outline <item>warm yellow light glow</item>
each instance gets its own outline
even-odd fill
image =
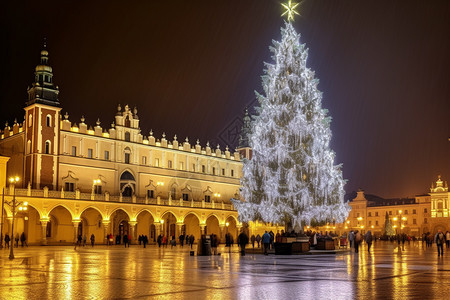
[[[295,14],[298,15],[300,14],[294,9],[300,4],[298,3],[292,4],[292,2],[293,1],[289,0],[288,4],[280,4],[285,8],[285,12],[280,16],[288,15],[287,16],[288,23],[291,19],[293,22]]]
[[[394,217],[393,220],[396,221],[397,221],[397,217]]]
[[[371,228],[374,228],[374,225],[372,225]]]
[[[163,218],[160,222],[162,225],[164,222]]]
[[[87,130],[87,133],[90,135],[94,135],[94,130]]]
[[[307,226],[307,229],[311,228],[309,227],[311,226]]]
[[[349,227],[345,226],[345,230],[346,229]]]
[[[111,137],[109,135],[109,133],[105,132],[103,134],[102,132],[102,136],[107,138]]]
[[[397,225],[394,225],[393,228],[397,228]]]
[[[23,207],[19,207],[19,210],[22,211],[23,209]]]
[[[23,210],[27,210],[27,207],[23,207]]]
[[[157,182],[157,185],[160,186],[164,186],[164,182]]]
[[[399,214],[402,214],[402,210],[399,210]]]
[[[349,222],[351,221],[347,220],[347,224],[351,223]]]
[[[360,225],[362,226],[359,228],[363,229],[364,227],[364,225]]]
[[[404,217],[401,219],[405,221],[405,220],[408,218]]]
[[[221,197],[220,193],[215,193],[214,196],[220,198]]]
[[[71,131],[75,132],[79,132],[79,128],[77,127],[71,127]]]
[[[26,206],[28,205],[28,202],[24,202],[23,205]]]
[[[226,227],[228,227],[229,226],[229,222],[226,222]]]
[[[361,221],[362,219],[362,217],[358,217],[357,220]]]

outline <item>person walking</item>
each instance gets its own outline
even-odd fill
[[[350,244],[350,248],[354,247],[354,244],[355,234],[353,230],[351,230],[348,235],[348,239]]]
[[[142,239],[143,247],[146,248],[146,246],[148,243],[148,239],[147,235],[143,235]]]
[[[370,255],[370,250],[372,243],[373,238],[370,230],[368,230],[368,231],[364,236],[365,242],[367,243],[368,247],[368,252]]]
[[[109,235],[109,245],[113,245],[113,236],[111,232]]]
[[[192,233],[189,237],[189,242],[191,250],[193,247],[193,243],[194,245],[195,238],[193,234]]]
[[[355,232],[354,246],[355,248],[355,253],[359,253],[359,247],[362,239],[361,234],[357,229]]]
[[[445,235],[446,244],[447,250],[450,246],[450,233],[448,230]]]
[[[212,253],[213,255],[217,255],[218,239],[216,234],[212,233],[210,237],[211,239],[211,245]]]
[[[162,238],[162,241],[163,247],[167,247],[167,238],[165,234]]]
[[[84,234],[83,239],[83,247],[87,246],[86,245],[87,239],[86,234]]]
[[[20,237],[21,245],[23,249],[24,245],[25,244],[28,248],[28,245],[26,241],[26,236],[24,232],[23,231]]]
[[[270,237],[270,248],[273,249],[274,249],[274,245],[275,235],[273,232],[274,231],[270,231],[269,233]]]
[[[244,256],[245,256],[245,248],[249,241],[249,239],[245,232],[243,230],[238,237],[238,241],[237,241],[241,248],[241,255]]]
[[[161,233],[159,236],[158,234],[157,241],[158,246],[160,249],[162,242],[162,238]]]
[[[90,239],[91,243],[91,247],[93,247],[95,242],[95,235],[93,234],[91,234]]]
[[[268,255],[268,251],[270,244],[270,235],[266,230],[262,237],[262,242],[264,250],[264,255]]]
[[[82,243],[82,237],[80,233],[77,237],[77,240],[76,240],[74,249],[75,251],[78,245],[80,247]]]
[[[6,232],[5,237],[4,239],[6,248],[9,248],[10,244],[10,237]]]
[[[180,246],[183,248],[184,241],[184,237],[183,232],[179,237]]]
[[[261,240],[262,239],[260,235],[258,233],[256,237],[257,246],[259,249]]]
[[[123,238],[123,242],[126,249],[127,245],[128,245],[129,248],[129,244],[128,235],[126,234],[124,234]]]
[[[256,239],[255,235],[254,234],[251,236],[251,240],[252,246],[254,249]]]
[[[16,233],[14,240],[15,240],[15,247],[18,248],[19,242],[20,237],[19,239],[19,233]]]
[[[445,237],[442,231],[443,230],[438,230],[438,232],[435,236],[435,242],[437,246],[438,252],[438,257],[442,255],[443,257],[443,245],[445,241]]]

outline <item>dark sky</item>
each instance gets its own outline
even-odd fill
[[[188,136],[192,144],[198,137],[203,145],[209,140],[213,143],[233,144],[233,134],[245,107],[255,103],[254,90],[260,91],[263,62],[271,62],[269,47],[272,39],[280,40],[280,28],[283,24],[280,1],[269,0],[215,1],[7,1],[0,8],[1,101],[0,122],[22,120],[27,87],[31,84],[44,37],[48,38],[48,48],[54,72],[54,82],[60,86],[60,101],[64,112],[68,112],[73,123],[85,115],[88,123],[94,125],[98,117],[107,128],[112,121],[118,103],[138,106],[142,132],[147,136],[151,127],[158,138],[164,130],[170,138],[176,133],[181,140]],[[337,163],[343,163],[344,178],[348,179],[347,192],[361,188],[367,192],[385,197],[404,197],[426,192],[439,173],[450,181],[450,83],[450,1],[417,1],[304,0],[300,10],[302,16],[296,19],[295,26],[309,49],[308,65],[316,72],[324,96],[323,105],[332,115],[332,148],[337,152]]]

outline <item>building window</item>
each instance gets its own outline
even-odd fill
[[[222,176],[225,176],[225,169],[222,169]]]
[[[205,165],[202,165],[202,173],[205,173]]]
[[[89,148],[88,151],[88,158],[93,158],[93,149]]]
[[[405,215],[407,215],[408,214],[408,210],[405,210]]]
[[[204,197],[205,200],[204,201],[209,203],[211,200],[210,199],[210,195],[205,195],[205,199]]]
[[[372,225],[370,220],[369,222],[369,226],[371,226]]]
[[[192,171],[195,172],[196,170],[196,166],[194,163],[192,166]]]
[[[416,209],[413,209],[413,214],[416,214]]]
[[[130,133],[129,132],[125,132],[125,141],[130,141]]]
[[[424,213],[427,213],[427,208],[424,208]]]
[[[50,154],[50,141],[46,141],[45,144],[45,154]]]
[[[389,211],[389,215],[392,215],[392,211]]]
[[[368,212],[368,216],[371,217],[371,212]]]
[[[76,146],[72,146],[72,156],[76,156],[77,154],[77,150]]]
[[[215,175],[216,175],[216,169],[214,166],[212,169],[212,174]]]
[[[413,219],[413,224],[416,225],[417,223],[416,224],[416,219]]]
[[[180,162],[180,170],[184,170],[184,163],[182,162]]]
[[[152,199],[154,198],[154,190],[147,190],[147,198]]]
[[[155,160],[155,167],[159,167],[159,160],[157,157]]]
[[[147,157],[146,156],[142,156],[142,164],[145,165],[147,164]]]
[[[189,195],[187,193],[183,193],[182,196],[183,200],[185,201],[189,201]]]
[[[177,188],[173,187],[171,189],[171,197],[172,199],[176,199],[176,189]]]
[[[172,161],[170,160],[168,160],[168,168],[170,168],[171,170],[172,166]]]
[[[234,170],[232,168],[231,173],[231,177],[234,177]]]
[[[105,160],[109,160],[109,151],[105,151],[104,154],[104,158]]]
[[[130,153],[125,153],[125,160],[124,160],[126,164],[129,164],[130,162]]]
[[[51,127],[51,116],[49,115],[47,115],[46,120],[46,125],[47,127]]]
[[[102,192],[102,186],[100,185],[95,185],[94,188],[94,193],[97,194],[101,194]]]
[[[379,216],[377,211],[376,213],[375,211],[375,216],[378,217]]]
[[[427,224],[427,218],[424,218],[424,224]]]
[[[378,225],[378,220],[374,222],[377,222],[375,223],[377,227]]]
[[[65,188],[64,190],[68,192],[74,192],[74,183],[72,182],[65,182]]]

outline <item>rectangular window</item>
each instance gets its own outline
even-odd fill
[[[130,163],[130,153],[125,153],[125,163],[128,164]]]
[[[225,176],[225,169],[222,169],[222,176]]]
[[[72,156],[76,156],[77,149],[76,146],[72,146]]]
[[[378,219],[376,222],[376,226],[378,226]]]
[[[413,209],[413,214],[416,214],[416,209]]]
[[[159,167],[159,160],[157,157],[155,160],[155,167]]]
[[[104,158],[105,160],[109,160],[109,151],[105,151],[104,154]]]
[[[416,219],[413,219],[413,224],[416,225],[417,224]]]
[[[189,201],[189,195],[187,193],[183,193],[182,196],[183,200],[185,201]]]
[[[147,157],[146,156],[142,156],[142,164],[145,165],[146,165],[147,161]]]
[[[389,211],[389,215],[392,215],[392,211]]]
[[[371,212],[370,213],[369,211],[368,216],[371,217]]]
[[[205,165],[202,165],[202,173],[205,173]]]
[[[424,208],[424,213],[427,213],[427,208]]]
[[[405,215],[407,215],[408,214],[408,210],[405,210]]]
[[[215,175],[216,175],[216,170],[214,166],[212,169],[212,174]]]
[[[65,182],[65,188],[64,190],[68,192],[74,192],[74,183],[72,182]]]
[[[168,168],[172,168],[172,161],[170,160],[168,160]]]
[[[209,204],[210,200],[210,195],[205,195],[205,202],[208,202]]]
[[[232,168],[231,173],[231,177],[234,177],[234,170]]]
[[[88,152],[88,158],[93,158],[93,149],[90,149],[89,147]]]
[[[94,193],[97,194],[101,194],[102,192],[102,186],[100,185],[95,185],[94,188]]]
[[[152,199],[154,198],[154,190],[147,190],[147,198]]]
[[[375,216],[378,217],[379,216],[377,211],[376,213],[375,211]]]
[[[424,218],[424,224],[427,224],[427,218]]]

